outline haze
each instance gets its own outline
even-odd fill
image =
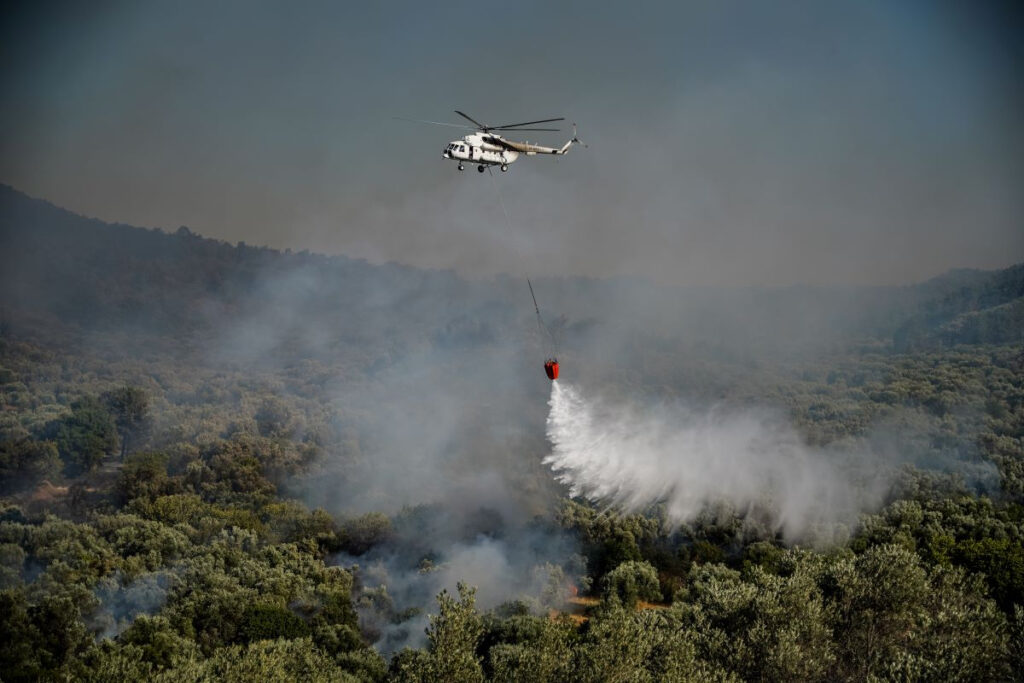
[[[627,3],[371,3],[172,3],[27,4],[8,14],[1,28],[0,181],[78,212],[111,221],[175,229],[180,225],[222,239],[458,270],[465,275],[631,275],[684,285],[893,284],[918,281],[956,267],[998,268],[1024,259],[1024,133],[1020,11],[1007,3]],[[588,149],[575,149],[565,159],[522,159],[494,180],[439,158],[457,130],[396,121],[396,116],[456,122],[456,107],[492,124],[563,115],[578,122]],[[531,134],[545,144],[565,142],[566,132]],[[511,216],[508,226],[498,202],[498,187]]]

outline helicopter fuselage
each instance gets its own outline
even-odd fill
[[[500,166],[504,169],[519,157],[519,152],[508,149],[492,142],[488,138],[494,137],[478,134],[464,136],[461,140],[451,141],[442,153],[443,158],[457,160],[461,163],[465,161],[483,166]]]

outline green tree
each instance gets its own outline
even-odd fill
[[[837,562],[822,578],[835,610],[834,630],[838,653],[833,680],[863,680],[871,678],[913,680],[1000,680],[1007,676],[1006,621],[993,602],[985,597],[979,580],[967,581],[962,569],[937,566],[930,572],[921,565],[917,555],[896,544],[872,547],[854,560],[847,559]]]
[[[153,679],[161,683],[204,683],[208,681],[222,681],[226,683],[249,683],[256,680],[262,683],[292,683],[296,681],[305,681],[311,683],[358,683],[358,679],[340,670],[336,664],[315,646],[309,638],[258,641],[245,646],[233,646],[218,649],[209,659],[194,664],[189,663],[164,672]]]
[[[1013,617],[1010,624],[1009,653],[1010,662],[1012,671],[1016,680],[1024,680],[1024,606],[1019,605],[1015,605]]]
[[[103,403],[94,398],[86,397],[71,404],[72,411],[70,415],[54,423],[48,431],[56,443],[61,456],[70,472],[74,474],[95,469],[106,455],[114,451],[117,446],[117,430],[114,420]]]
[[[621,682],[656,683],[662,681],[690,681],[715,680],[714,672],[696,659],[692,633],[683,628],[674,615],[664,610],[652,610],[634,611],[613,607],[589,622],[581,643],[573,649],[571,676],[565,680],[590,683]]]
[[[475,589],[459,582],[458,587],[459,599],[455,599],[446,591],[442,591],[437,598],[440,610],[438,615],[432,616],[427,631],[430,655],[427,681],[444,681],[452,683],[470,683],[484,680],[481,661],[476,652],[477,646],[483,633],[482,619],[475,609]]]
[[[138,648],[141,660],[150,664],[158,670],[171,669],[180,662],[198,657],[198,648],[194,642],[182,636],[171,624],[167,617],[142,615],[137,617],[128,629],[122,633],[119,639],[121,643]]]
[[[79,607],[72,598],[52,593],[44,596],[38,603],[29,609],[29,613],[39,637],[33,644],[38,650],[44,668],[54,670],[66,664],[72,657],[86,649],[92,642],[92,638],[82,621]]]
[[[833,659],[830,625],[817,582],[821,564],[809,554],[792,552],[778,559],[780,575],[771,574],[754,565],[744,574],[716,564],[696,565],[691,570],[686,590],[678,595],[671,611],[686,628],[703,659],[746,680],[820,680],[825,678]]]
[[[957,543],[953,551],[954,561],[970,570],[984,574],[991,589],[991,595],[1005,612],[1012,613],[1014,604],[1024,604],[1024,547],[1019,540],[987,537],[979,540],[967,539]]]
[[[661,595],[657,571],[652,565],[645,561],[629,561],[622,563],[606,575],[602,581],[602,598],[606,604],[620,606],[630,609],[635,608],[639,600],[656,601],[661,599]]]
[[[394,683],[426,683],[431,680],[429,676],[431,671],[432,661],[431,655],[425,651],[406,647],[395,654],[392,658],[388,668],[388,679]]]
[[[29,604],[23,591],[19,589],[0,590],[0,670],[5,681],[35,681],[41,678],[43,667],[40,657],[41,653],[38,647],[41,637],[29,614]]]
[[[143,389],[127,385],[105,393],[100,397],[113,415],[121,441],[121,449],[120,456],[123,461],[132,446],[144,436],[149,427],[149,396]]]
[[[12,493],[18,490],[33,486],[45,479],[52,479],[60,473],[61,463],[57,447],[52,441],[39,441],[31,438],[27,435],[15,436],[9,433],[0,433],[0,493]]]
[[[262,401],[259,408],[254,416],[260,435],[273,438],[281,438],[289,436],[292,430],[292,414],[290,409],[284,401],[277,397],[268,397]]]
[[[353,555],[362,555],[376,545],[387,542],[395,535],[390,518],[385,514],[377,512],[372,512],[347,521],[342,524],[339,541],[342,549]]]
[[[239,641],[244,643],[262,640],[274,640],[280,638],[290,639],[309,636],[310,628],[306,622],[286,608],[267,604],[248,605],[241,617],[237,637]]]
[[[144,659],[142,649],[131,645],[125,645],[108,640],[104,640],[96,646],[87,651],[75,665],[66,668],[64,672],[67,679],[81,680],[87,683],[115,683],[121,681],[147,681],[152,679],[154,673],[153,666]]]
[[[499,682],[528,681],[547,681],[570,680],[572,672],[572,644],[574,633],[572,623],[565,621],[554,621],[544,617],[517,615],[498,621],[488,638],[498,637],[498,641],[487,648],[489,679]]]
[[[167,471],[168,455],[151,452],[134,454],[126,459],[119,475],[118,489],[122,500],[126,502],[138,497],[154,498],[163,492],[169,481]]]

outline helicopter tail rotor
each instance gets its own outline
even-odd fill
[[[585,143],[584,143],[578,138],[576,124],[574,123],[572,124],[573,130],[573,136],[571,142],[575,144],[579,144],[586,148],[590,147]]]
[[[573,123],[573,137],[567,142],[558,150],[557,149],[557,154],[562,155],[566,154],[571,146],[575,144],[580,144],[586,148],[588,146],[583,143],[578,137],[575,123]]]

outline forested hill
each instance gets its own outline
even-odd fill
[[[1024,359],[1020,345],[1024,265],[993,272],[959,271],[907,287],[671,288],[631,279],[546,278],[532,283],[560,344],[561,380],[552,386],[540,368],[551,343],[539,332],[525,280],[514,276],[472,281],[448,272],[264,248],[87,219],[0,185],[0,676],[5,681],[65,680],[548,681],[805,680],[1024,680]],[[577,389],[598,430],[574,437],[587,450],[618,443],[612,458],[592,458],[590,469],[613,468],[628,508],[576,496],[547,463],[554,450],[545,430],[558,395]],[[677,489],[706,504],[698,512],[672,512]],[[820,517],[801,503],[822,502]]]
[[[97,331],[128,331],[154,338],[203,343],[229,320],[273,329],[274,335],[261,351],[282,350],[310,355],[352,344],[376,344],[386,338],[401,347],[428,341],[434,347],[477,346],[519,334],[529,325],[530,307],[519,278],[466,281],[449,271],[431,271],[393,264],[377,265],[345,257],[283,251],[204,238],[183,227],[172,233],[85,218],[4,186],[0,186],[0,299],[8,326],[22,314],[50,316],[51,322]],[[682,289],[623,279],[553,278],[536,283],[544,306],[560,328],[559,335],[581,349],[594,348],[597,338],[652,336],[669,343],[745,353],[867,342],[899,351],[979,343],[1011,343],[1024,339],[1024,268],[1023,264],[997,271],[958,270],[918,285],[903,287],[803,287],[731,290]],[[315,320],[326,335],[309,334],[308,320]]]
[[[358,309],[380,308],[381,303],[395,306],[391,312],[410,326],[420,319],[415,301],[380,301],[374,296],[390,287],[414,294],[428,280],[432,291],[458,298],[461,284],[451,273],[430,272],[394,265],[376,266],[339,256],[284,252],[200,237],[183,226],[173,233],[87,219],[4,186],[0,187],[0,243],[4,244],[0,285],[4,306],[53,314],[63,322],[95,329],[124,328],[180,337],[246,314],[248,306],[270,308],[286,299],[291,303],[303,299],[309,312],[350,317]]]

